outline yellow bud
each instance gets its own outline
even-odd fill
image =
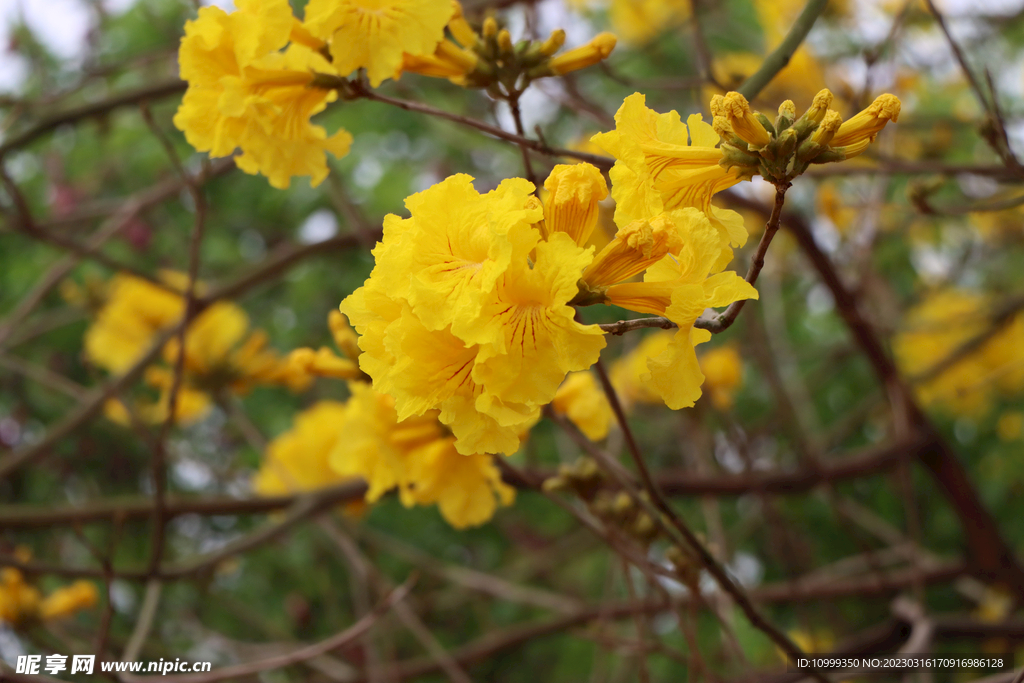
[[[837,111],[829,109],[816,130],[812,134],[810,139],[814,142],[820,145],[825,146],[829,145],[842,123],[842,117]]]
[[[91,581],[79,580],[69,586],[59,588],[45,598],[39,605],[39,614],[42,619],[56,619],[73,615],[75,612],[95,606],[98,601],[98,593],[95,586]]]
[[[498,34],[497,40],[500,52],[505,55],[510,55],[513,50],[513,45],[510,33],[507,29],[502,29]]]
[[[489,39],[495,37],[498,32],[498,25],[496,20],[492,17],[488,17],[484,20],[483,27],[483,33],[484,37]]]
[[[597,223],[599,216],[599,202],[608,197],[608,189],[604,177],[596,167],[586,163],[555,166],[543,185],[548,194],[544,207],[545,237],[552,232],[565,232],[580,246],[585,246]]]
[[[834,98],[833,94],[827,89],[823,89],[817,93],[813,99],[812,104],[804,114],[804,118],[820,123],[823,119]]]
[[[842,153],[845,159],[850,159],[860,155],[864,152],[870,143],[869,138],[864,138],[848,145],[835,147],[833,139],[833,149]]]
[[[594,37],[588,44],[573,49],[552,59],[549,64],[550,70],[557,75],[561,75],[591,66],[608,57],[615,47],[618,38],[613,34],[605,32]]]
[[[878,97],[865,109],[841,125],[837,131],[831,143],[833,147],[846,147],[857,144],[862,141],[873,142],[878,133],[891,120],[897,122],[901,108],[901,102],[897,97],[891,94],[883,94]]]
[[[724,117],[725,115],[725,110],[724,97],[721,95],[714,95],[711,99],[709,107],[713,118]]]
[[[621,490],[615,497],[611,505],[612,512],[618,515],[621,515],[628,512],[633,509],[633,501],[627,492]]]
[[[566,32],[562,29],[555,29],[551,34],[549,38],[542,43],[539,50],[542,55],[549,57],[555,54],[564,44],[566,37]]]
[[[764,148],[771,140],[769,133],[758,119],[754,115],[750,108],[749,103],[743,95],[737,92],[728,92],[718,104],[722,115],[728,120],[735,134],[756,149]]]
[[[786,100],[779,106],[778,115],[781,117],[787,118],[792,120],[796,118],[796,112],[795,103],[791,100]]]
[[[469,50],[461,49],[450,40],[446,39],[441,41],[437,47],[434,55],[445,62],[456,66],[464,75],[472,72],[476,69],[479,59],[475,53]]]
[[[542,484],[542,489],[544,492],[551,493],[561,491],[568,490],[568,482],[560,476],[556,476],[546,479]]]
[[[734,136],[735,134],[727,118],[720,115],[713,116],[712,127],[715,133],[718,134],[720,138],[727,140]]]
[[[333,310],[329,313],[328,320],[328,325],[336,345],[349,359],[356,360],[359,356],[361,351],[358,345],[358,336],[349,324],[346,316],[338,310]]]
[[[464,17],[463,10],[460,3],[453,0],[453,8],[454,12],[453,17],[449,20],[448,27],[455,39],[464,47],[469,48],[474,46],[478,42],[479,37],[469,24]]]

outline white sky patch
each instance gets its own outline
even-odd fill
[[[87,46],[87,37],[94,20],[94,15],[88,4],[82,0],[0,0],[0,91],[16,91],[28,75],[28,62],[18,54],[8,50],[13,26],[24,23],[44,46],[56,56],[73,64],[80,62],[84,57]],[[118,15],[130,9],[137,0],[103,0],[103,6],[110,15]]]
[[[298,229],[298,241],[303,244],[315,244],[334,237],[338,231],[338,221],[334,212],[327,209],[319,209],[308,216]]]
[[[523,126],[528,136],[532,136],[534,127],[538,125],[543,125],[550,122],[558,112],[559,104],[538,88],[530,88],[525,91],[520,99],[520,109]],[[496,117],[501,127],[506,131],[515,132],[515,123],[507,103],[499,102],[496,108]]]

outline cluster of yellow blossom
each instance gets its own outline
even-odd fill
[[[440,425],[435,410],[399,421],[393,398],[378,392],[365,382],[353,381],[348,385],[351,396],[347,402],[320,401],[298,415],[292,429],[273,440],[268,446],[263,463],[254,480],[254,489],[265,496],[309,490],[355,478],[364,479],[369,487],[364,500],[370,504],[395,487],[404,506],[436,504],[444,518],[456,529],[481,524],[491,519],[499,504],[510,505],[516,492],[501,480],[500,473],[490,456],[481,454],[463,455],[455,450],[454,437]],[[351,359],[360,355],[351,332],[340,313],[334,311],[330,322],[337,344]],[[317,352],[320,358],[312,373],[338,378],[337,369],[352,360],[336,356],[325,347]],[[301,349],[291,354],[292,361],[303,364],[313,350]]]
[[[217,156],[228,156],[241,149],[235,164],[246,173],[266,175],[273,187],[287,188],[293,176],[308,176],[314,188],[328,175],[326,152],[340,158],[348,153],[353,137],[343,129],[329,136],[323,127],[312,123],[310,118],[323,110],[349,86],[346,76],[363,69],[372,88],[407,71],[448,78],[466,86],[485,87],[502,83],[508,92],[525,87],[532,78],[561,74],[593,64],[609,55],[615,44],[615,37],[604,33],[588,44],[553,58],[565,40],[564,31],[557,31],[545,42],[513,44],[507,30],[499,30],[493,17],[484,21],[482,37],[469,26],[458,3],[451,0],[311,0],[305,7],[305,22],[295,17],[287,0],[238,0],[236,12],[227,13],[217,7],[201,7],[196,20],[187,22],[179,51],[180,74],[189,86],[173,122],[196,149]],[[445,37],[446,25],[463,47]]]
[[[44,598],[38,589],[26,582],[19,570],[8,567],[0,570],[0,624],[5,623],[12,626],[18,626],[37,619],[45,620],[58,619],[70,616],[79,611],[95,606],[98,600],[98,595],[95,585],[88,581],[80,580],[69,585],[58,588]]]
[[[734,273],[720,272],[731,257],[730,243],[741,244],[746,234],[737,215],[711,208],[709,195],[738,181],[738,174],[721,166],[716,134],[697,117],[690,117],[690,132],[675,113],[661,116],[647,109],[640,94],[629,98],[617,116],[617,130],[598,139],[620,159],[612,173],[618,233],[597,253],[586,245],[598,219],[598,204],[609,192],[599,170],[587,164],[555,167],[545,183],[546,197],[543,204],[531,195],[533,184],[521,179],[507,180],[491,193],[478,194],[467,175],[454,176],[407,200],[411,218],[386,217],[383,240],[374,251],[377,263],[367,283],[340,305],[362,336],[360,365],[380,391],[394,397],[400,420],[434,410],[455,435],[460,453],[516,452],[522,433],[539,418],[541,408],[551,402],[567,373],[586,369],[596,361],[605,343],[600,328],[577,323],[573,306],[606,303],[669,317],[679,328],[665,349],[647,360],[649,387],[674,409],[694,404],[703,381],[693,346],[710,338],[710,333],[692,327],[705,309],[756,296],[756,290]]]
[[[740,214],[712,206],[712,195],[758,173],[778,184],[786,184],[810,164],[841,160],[859,153],[899,111],[899,100],[887,94],[845,124],[829,107],[832,93],[821,91],[809,111],[798,119],[792,102],[784,103],[774,124],[752,110],[737,92],[713,99],[714,128],[693,114],[685,125],[675,111],[663,115],[648,109],[641,93],[627,97],[615,118],[616,130],[594,136],[593,141],[617,158],[611,174],[617,232],[599,251],[588,245],[608,190],[600,171],[588,164],[554,167],[546,181],[544,202],[530,194],[537,188],[521,178],[508,179],[488,194],[479,194],[468,175],[455,175],[405,201],[411,217],[387,216],[382,240],[373,251],[377,263],[367,282],[340,305],[361,335],[360,365],[378,391],[393,397],[400,421],[435,410],[453,433],[461,453],[514,453],[522,435],[539,417],[542,407],[552,402],[567,373],[585,370],[595,362],[605,344],[600,328],[577,322],[574,306],[606,304],[666,317],[678,327],[668,343],[643,358],[642,384],[673,410],[693,405],[700,396],[703,379],[694,346],[710,339],[710,332],[694,326],[704,311],[758,296],[753,287],[735,273],[723,271],[747,236]],[[712,365],[724,384],[737,379],[728,361]],[[588,379],[573,379],[564,391],[583,395]]]
[[[215,302],[193,318],[185,334],[183,374],[176,401],[175,420],[182,424],[200,419],[207,413],[216,397],[224,393],[245,394],[259,384],[284,384],[296,390],[304,388],[310,381],[310,374],[286,362],[267,346],[267,334],[261,330],[251,330],[247,313],[231,302]],[[184,289],[187,278],[181,273],[161,272],[163,286],[126,274],[117,274],[108,283],[105,300],[85,334],[85,356],[90,362],[115,374],[124,373],[141,359],[160,336],[179,322],[185,311]],[[154,402],[137,405],[134,409],[141,420],[153,423],[163,422],[168,416],[174,367],[179,353],[178,337],[173,337],[161,350],[163,365],[155,364],[145,369],[144,382],[157,391],[159,398]],[[118,400],[107,403],[107,416],[123,424],[129,421],[128,408]]]
[[[934,369],[945,363],[965,345],[989,331],[998,312],[988,296],[963,290],[947,289],[930,295],[908,313],[905,319],[906,326],[894,339],[893,346],[898,364],[911,380],[922,378],[916,388],[923,405],[941,408],[953,414],[977,417],[984,415],[1000,395],[1013,396],[1024,390],[1024,316],[1015,315],[984,342],[969,350],[936,374]]]
[[[238,11],[229,14],[217,7],[201,8],[197,19],[186,24],[179,54],[180,72],[189,85],[174,121],[192,146],[213,156],[229,156],[239,147],[243,153],[235,158],[239,168],[248,173],[266,175],[273,187],[288,188],[292,176],[308,174],[314,187],[327,176],[326,151],[340,157],[348,153],[352,138],[344,129],[328,137],[323,127],[312,124],[309,119],[338,97],[333,90],[312,87],[314,72],[334,73],[334,68],[321,52],[323,44],[294,18],[287,0],[237,0]]]

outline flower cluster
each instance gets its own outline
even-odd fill
[[[917,380],[917,392],[923,404],[943,409],[952,414],[979,417],[988,412],[1000,395],[1015,395],[1024,389],[1024,315],[1011,315],[1003,325],[995,321],[1000,314],[985,296],[967,291],[949,289],[933,293],[907,313],[905,328],[894,339],[893,345],[896,358],[902,370],[913,380]],[[1000,325],[984,342],[962,353],[958,350],[995,325]]]
[[[49,620],[65,618],[77,612],[95,606],[98,601],[98,593],[94,584],[88,581],[80,580],[66,586],[59,587],[44,597],[36,587],[26,582],[21,572],[13,567],[0,568],[0,625],[19,626],[38,620]],[[23,551],[20,555],[27,556]]]
[[[174,419],[180,423],[188,423],[203,418],[216,398],[226,393],[244,395],[260,384],[284,384],[298,391],[310,382],[310,374],[287,362],[267,346],[267,334],[260,329],[251,330],[247,313],[231,302],[216,302],[205,309],[191,321],[185,336],[182,380],[177,395]],[[186,275],[174,272],[162,272],[163,286],[125,274],[115,275],[108,284],[105,303],[100,307],[85,334],[85,356],[93,364],[115,374],[122,374],[136,364],[156,342],[158,337],[180,321],[185,312],[185,300],[181,293],[185,289]],[[144,422],[157,423],[167,419],[173,382],[173,369],[179,354],[179,340],[175,336],[161,348],[162,364],[155,364],[145,369],[144,380],[159,396],[155,402],[136,405],[133,412]],[[107,404],[107,416],[125,425],[130,419],[128,406],[116,400]],[[351,375],[359,374],[353,366]]]
[[[542,236],[543,209],[532,195],[533,184],[521,179],[509,179],[488,194],[477,193],[469,176],[457,175],[405,200],[412,217],[403,219],[391,214],[384,221],[384,238],[373,251],[377,263],[367,282],[340,305],[361,335],[360,367],[373,379],[374,387],[394,398],[399,421],[434,410],[455,435],[458,451],[467,454],[493,452],[511,454],[519,448],[520,435],[539,419],[541,407],[550,402],[567,372],[592,366],[606,342],[599,328],[576,323],[570,301],[577,293],[577,280],[593,257],[563,231]]]
[[[554,57],[565,41],[565,31],[556,31],[547,41],[513,44],[508,31],[499,27],[493,16],[484,21],[480,34],[464,19],[460,4],[451,0],[310,0],[305,9],[305,22],[294,16],[287,0],[238,0],[236,12],[227,13],[217,7],[200,8],[197,19],[187,22],[179,53],[181,76],[189,86],[173,122],[197,150],[224,157],[242,149],[235,162],[245,173],[266,175],[273,187],[287,189],[293,176],[308,176],[314,188],[328,175],[326,152],[340,158],[349,152],[353,137],[343,129],[331,135],[310,120],[342,94],[355,97],[346,78],[362,69],[372,88],[407,71],[449,79],[465,86],[490,88],[500,97],[520,92],[532,79],[562,74],[594,64],[609,55],[616,43],[612,34],[602,34],[586,45]],[[446,26],[461,46],[444,36]]]
[[[319,401],[296,417],[293,428],[270,442],[253,488],[263,496],[309,490],[355,478],[367,482],[366,503],[376,502],[384,493],[397,488],[403,505],[437,505],[443,517],[456,529],[478,525],[490,520],[499,504],[508,505],[514,500],[515,490],[503,482],[491,456],[479,454],[464,455],[455,450],[454,437],[438,422],[436,410],[399,421],[393,398],[380,393],[363,381],[351,381],[348,385],[350,396],[347,402]],[[337,369],[360,355],[352,333],[342,315],[335,311],[329,320],[337,344],[350,358],[340,358],[327,348],[319,349],[312,364],[305,363],[313,353],[311,349],[299,349],[291,354],[290,360],[321,376],[338,377]]]
[[[295,19],[286,0],[238,0],[238,11],[229,14],[217,7],[201,8],[197,19],[186,24],[179,55],[181,77],[190,84],[173,122],[197,150],[210,152],[211,156],[229,156],[239,147],[243,152],[235,158],[239,168],[250,174],[263,173],[275,188],[288,188],[292,176],[308,174],[314,187],[327,176],[326,151],[340,158],[349,152],[352,136],[342,129],[329,137],[323,127],[312,124],[309,119],[337,97],[335,91],[311,87],[315,72],[334,73],[334,68],[321,53],[322,44]]]
[[[711,207],[710,194],[739,181],[736,175],[718,164],[717,135],[697,117],[690,117],[690,132],[675,113],[660,116],[646,108],[639,94],[628,99],[617,117],[617,130],[599,138],[620,160],[612,174],[618,232],[597,254],[587,245],[598,219],[598,204],[609,192],[600,171],[587,164],[554,167],[545,184],[546,198],[542,204],[530,194],[535,187],[521,179],[506,180],[493,192],[479,195],[468,176],[454,176],[407,200],[411,218],[387,217],[382,241],[374,251],[376,265],[368,281],[340,306],[362,335],[360,365],[380,391],[394,397],[400,420],[436,409],[454,434],[459,452],[515,452],[522,433],[539,418],[541,407],[551,402],[567,373],[586,369],[596,361],[605,343],[600,328],[577,323],[573,305],[609,304],[669,317],[679,328],[663,351],[647,359],[646,383],[673,410],[691,405],[700,395],[702,377],[693,347],[711,336],[693,325],[705,309],[757,296],[755,289],[734,273],[721,271],[731,257],[730,243],[741,244],[747,235],[738,216]]]

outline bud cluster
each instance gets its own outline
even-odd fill
[[[789,100],[783,102],[774,121],[759,112],[752,111],[745,97],[737,92],[730,92],[723,96],[715,96],[711,102],[714,129],[722,139],[723,156],[719,164],[728,169],[738,168],[746,179],[758,174],[775,185],[787,184],[807,170],[809,165],[843,161],[861,154],[889,120],[898,120],[899,100],[891,95],[882,95],[869,107],[844,124],[842,116],[830,107],[834,95],[825,88],[815,96],[811,106],[798,119],[794,103]]]
[[[661,532],[655,521],[625,490],[612,490],[607,487],[605,477],[594,460],[587,457],[581,457],[571,464],[564,464],[559,467],[557,475],[544,481],[543,490],[550,493],[560,491],[572,492],[585,502],[594,515],[646,546],[658,539]],[[640,496],[647,498],[646,492],[641,492]]]
[[[593,65],[609,56],[616,44],[616,37],[610,33],[601,33],[586,44],[559,55],[555,55],[564,45],[566,34],[563,29],[557,29],[544,41],[521,40],[514,43],[509,30],[502,27],[493,16],[486,17],[478,29],[470,25],[457,5],[457,11],[447,26],[456,43],[446,39],[440,44],[434,56],[434,60],[458,67],[458,82],[466,87],[485,88],[493,97],[506,97],[508,93],[521,92],[532,80],[564,74]],[[417,64],[405,64],[406,70],[428,72]],[[427,75],[452,75],[447,73]]]

